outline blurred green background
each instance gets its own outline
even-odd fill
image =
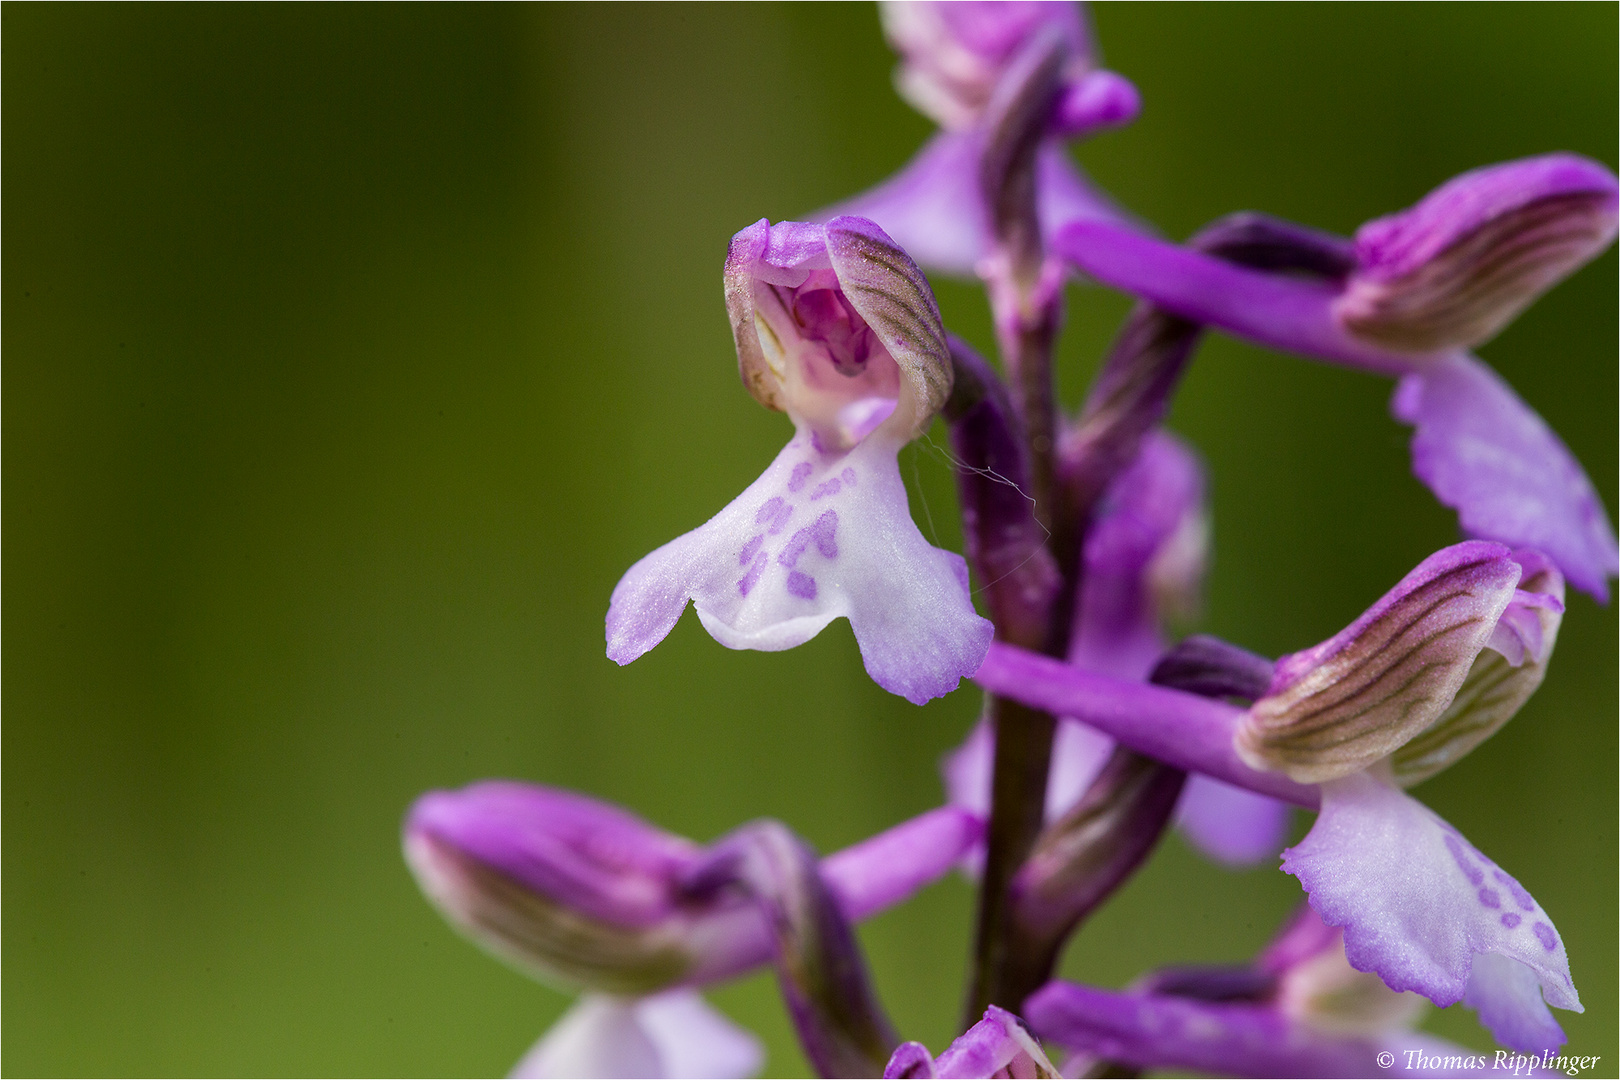
[[[4,9],[4,1070],[14,1074],[472,1074],[504,1072],[568,1002],[458,940],[419,896],[398,855],[398,821],[416,793],[498,774],[569,786],[626,804],[667,828],[706,841],[751,816],[780,816],[829,851],[938,803],[937,758],[962,738],[978,707],[971,688],[919,710],[871,685],[843,622],[790,654],[729,653],[686,618],[663,646],[625,670],[603,658],[602,619],[613,583],[636,558],[715,512],[760,471],[789,433],[739,386],[719,286],[727,238],[754,219],[802,216],[894,171],[931,130],[896,97],[872,6],[8,6]],[[1101,183],[1176,239],[1223,212],[1252,207],[1344,232],[1476,164],[1556,149],[1616,162],[1616,6],[1099,6],[1094,15],[1107,60],[1142,89],[1143,119],[1076,152]],[[1202,448],[1212,474],[1216,548],[1203,628],[1274,655],[1329,636],[1456,529],[1409,473],[1405,432],[1387,417],[1388,382],[1212,339],[1180,395],[1172,425]],[[1506,731],[1419,793],[1532,890],[1559,922],[1588,1012],[1562,1015],[1574,1051],[1617,1064],[1616,611],[1574,596],[1546,686]],[[1174,837],[1069,949],[1068,975],[1118,986],[1155,963],[1246,958],[1300,897],[1295,881],[1268,867],[1239,874],[1205,864]],[[1542,301],[1483,352],[1564,437],[1616,507],[1616,258],[1612,251]],[[954,877],[862,929],[881,990],[902,1032],[942,1048],[958,1011],[971,896]],[[1063,395],[1075,403],[1127,305],[1117,295],[1073,289]],[[761,974],[712,996],[770,1043],[769,1072],[805,1071],[771,981]],[[902,458],[923,530],[958,548],[950,475],[939,453],[920,445]],[[983,296],[971,284],[937,283],[948,323],[985,348],[992,344]],[[1489,1046],[1470,1014],[1451,1009],[1429,1023],[1458,1041]]]

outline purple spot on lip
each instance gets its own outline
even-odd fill
[[[1448,850],[1459,867],[1467,877],[1471,884],[1477,887],[1483,882],[1484,872],[1467,859],[1462,842],[1448,832],[1444,837],[1444,842]]]
[[[801,462],[793,468],[788,483],[788,491],[797,492],[804,486],[813,470],[812,464],[808,462]]]
[[[780,533],[795,509],[780,496],[774,496],[762,505],[756,516],[756,524],[766,525],[771,536]]]
[[[825,558],[832,559],[837,557],[838,551],[836,540],[838,518],[836,510],[826,510],[817,518],[811,527],[818,552]]]
[[[748,570],[738,584],[739,591],[745,597],[757,583],[768,562],[768,554],[761,551],[755,558]]]
[[[764,534],[759,534],[750,539],[743,547],[739,554],[739,565],[747,566],[754,558],[763,542]]]
[[[796,566],[798,560],[806,550],[812,539],[812,527],[799,528],[779,554],[777,560],[779,564],[790,569]]]
[[[814,600],[817,594],[817,586],[815,580],[802,572],[795,570],[789,573],[787,581],[787,589],[792,595],[808,600]]]
[[[1525,911],[1534,911],[1536,906],[1534,899],[1530,895],[1517,881],[1500,869],[1493,869],[1493,877],[1500,883],[1505,886],[1513,896],[1516,903]]]
[[[840,474],[840,478],[845,485],[852,487],[856,485],[857,476],[852,467],[845,467]]]
[[[1550,926],[1542,922],[1536,922],[1532,928],[1535,935],[1544,948],[1549,952],[1555,950],[1557,946],[1557,936]]]
[[[1501,904],[1500,894],[1496,891],[1487,887],[1483,887],[1479,889],[1478,896],[1480,902],[1487,907],[1494,909],[1500,908]]]
[[[813,541],[819,554],[828,559],[836,558],[838,551],[836,542],[837,514],[835,510],[826,510],[811,525],[797,530],[776,559],[782,566],[793,569]]]
[[[811,494],[811,501],[815,501],[828,496],[836,495],[842,486],[839,478],[833,478],[819,485]]]
[[[1507,928],[1512,929],[1517,927],[1521,921],[1521,917],[1517,914],[1509,912],[1503,914],[1500,918],[1501,924]]]

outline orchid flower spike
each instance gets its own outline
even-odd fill
[[[1561,441],[1497,374],[1466,351],[1490,338],[1545,291],[1606,249],[1616,234],[1620,184],[1604,165],[1572,154],[1554,154],[1482,168],[1453,178],[1408,210],[1365,224],[1350,242],[1274,222],[1273,241],[1316,248],[1323,271],[1315,281],[1244,268],[1104,222],[1078,222],[1053,240],[1053,247],[1079,269],[1103,282],[1130,291],[1183,318],[1215,326],[1263,345],[1400,378],[1391,409],[1397,418],[1414,427],[1413,469],[1444,504],[1456,509],[1467,534],[1546,552],[1573,584],[1603,601],[1620,561],[1613,530],[1593,485]]]
[[[1326,923],[1343,928],[1346,954],[1356,970],[1376,972],[1393,990],[1413,990],[1442,1006],[1464,1000],[1501,1043],[1523,1050],[1542,1050],[1565,1041],[1546,1004],[1581,1012],[1566,951],[1550,917],[1523,887],[1430,810],[1400,790],[1446,768],[1505,724],[1541,683],[1563,612],[1563,578],[1541,554],[1472,540],[1443,550],[1423,562],[1346,630],[1316,647],[1277,661],[1271,684],[1250,709],[1098,677],[1013,649],[995,646],[977,678],[986,688],[1036,707],[1075,716],[1146,754],[1304,805],[1319,801],[1320,813],[1306,839],[1284,853],[1283,869],[1298,878]]]
[[[1049,1060],[1039,1042],[1016,1015],[991,1005],[980,1021],[958,1038],[936,1059],[931,1057],[924,1044],[908,1041],[896,1049],[883,1074],[884,1078],[1051,1078],[1062,1076]]]
[[[981,663],[994,629],[974,611],[964,559],[928,545],[912,521],[896,455],[907,442],[924,432],[951,392],[952,370],[940,316],[926,279],[901,249],[870,221],[843,216],[823,225],[759,222],[734,236],[725,267],[726,296],[743,382],[760,403],[789,414],[796,434],[758,480],[706,524],[654,551],[632,567],[614,589],[606,622],[608,657],[626,665],[665,638],[691,599],[708,633],[728,648],[777,651],[803,644],[838,616],[849,618],[869,674],[879,685],[918,704],[950,692]]]
[[[980,186],[980,165],[994,121],[993,105],[1024,51],[1044,35],[1057,39],[1063,51],[1060,87],[1035,164],[1042,232],[1050,235],[1067,222],[1094,218],[1124,223],[1129,217],[1085,178],[1065,153],[1061,139],[1081,137],[1133,121],[1141,106],[1136,89],[1123,77],[1100,68],[1084,9],[1070,2],[901,2],[881,4],[884,32],[900,57],[894,80],[901,96],[942,128],[897,175],[832,211],[869,217],[898,239],[919,262],[933,270],[970,277],[991,250],[991,228]]]
[[[1253,964],[1237,967],[1173,968],[1154,973],[1121,994],[1055,980],[1030,997],[1025,1007],[1035,1029],[1048,1039],[1078,1052],[1063,1066],[1071,1073],[1109,1061],[1140,1070],[1162,1069],[1256,1077],[1459,1076],[1472,1052],[1411,1027],[1426,1005],[1420,996],[1391,990],[1376,976],[1356,971],[1346,961],[1341,934],[1305,906]]]
[[[711,850],[655,828],[622,809],[574,793],[510,781],[485,781],[458,791],[434,791],[418,799],[404,824],[404,855],[425,894],[457,929],[492,953],[551,986],[588,991],[518,1067],[521,1075],[725,1076],[746,1074],[743,1034],[703,1004],[693,989],[770,963],[776,948],[766,914],[748,895],[699,887]],[[901,901],[948,870],[982,832],[981,820],[943,807],[819,861],[819,875],[843,918],[856,921]]]

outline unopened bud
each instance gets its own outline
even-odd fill
[[[1359,266],[1335,306],[1336,317],[1355,335],[1391,349],[1416,353],[1477,345],[1490,339],[1545,291],[1604,250],[1615,237],[1617,190],[1615,175],[1599,163],[1570,154],[1554,154],[1477,169],[1452,179],[1409,210],[1370,222],[1357,232],[1356,251]]]
[[[1394,752],[1391,761],[1394,779],[1407,788],[1446,768],[1500,729],[1525,703],[1542,682],[1557,636],[1563,612],[1564,578],[1545,556],[1533,551],[1519,551],[1512,556],[1523,566],[1523,577],[1483,651],[1479,653],[1450,706],[1434,724]]]
[[[885,35],[901,59],[894,76],[897,90],[907,102],[948,130],[966,130],[979,124],[999,83],[1025,44],[1035,35],[1051,31],[1062,41],[1068,69],[1077,77],[1090,68],[1090,35],[1078,5],[1070,3],[956,3],[907,0],[879,5]]]
[[[677,881],[699,861],[697,845],[661,832],[621,810],[578,795],[522,784],[492,781],[454,792],[433,792],[418,799],[405,825],[405,856],[423,890],[455,926],[479,944],[549,983],[637,995],[673,984],[695,965],[688,914],[682,910]]]
[[[1350,626],[1321,645],[1278,660],[1271,686],[1240,723],[1234,742],[1238,755],[1253,768],[1280,772],[1301,783],[1319,783],[1356,773],[1392,753],[1436,722],[1446,712],[1514,596],[1521,571],[1505,546],[1472,540],[1440,551],[1422,563]]]
[[[1091,72],[1063,86],[1050,123],[1051,133],[1067,137],[1081,137],[1106,129],[1128,124],[1136,118],[1141,108],[1140,93],[1128,79],[1111,71],[1100,70]]]

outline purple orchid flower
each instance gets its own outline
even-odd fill
[[[1070,1074],[1108,1060],[1138,1069],[1175,1069],[1249,1077],[1452,1076],[1468,1071],[1466,1063],[1490,1059],[1434,1036],[1410,1030],[1426,1003],[1415,994],[1394,992],[1375,976],[1354,970],[1346,960],[1341,935],[1306,906],[1250,966],[1170,969],[1153,974],[1121,994],[1055,980],[1031,997],[1025,1007],[1033,1025],[1046,1038],[1079,1052],[1064,1064]]]
[[[1130,217],[1090,183],[1069,158],[1060,142],[1131,122],[1141,108],[1136,89],[1120,75],[1096,68],[1096,51],[1083,9],[1076,4],[1053,2],[922,2],[888,2],[881,6],[885,34],[902,59],[894,76],[899,94],[942,128],[897,175],[829,212],[860,215],[876,221],[923,265],[948,274],[971,275],[992,249],[992,230],[981,187],[981,162],[990,138],[996,101],[1023,52],[1042,35],[1057,38],[1063,49],[1062,85],[1047,124],[1049,136],[1037,151],[1036,178],[1042,232],[1048,236],[1068,222],[1090,219],[1126,222]]]
[[[1278,661],[1269,690],[1247,711],[1215,700],[1107,678],[1006,646],[995,645],[976,679],[992,692],[1080,719],[1146,755],[1320,810],[1310,834],[1284,854],[1283,870],[1297,876],[1327,924],[1343,927],[1347,954],[1355,969],[1375,972],[1395,990],[1413,990],[1444,1007],[1462,999],[1504,1045],[1536,1051],[1565,1041],[1546,1004],[1581,1011],[1565,949],[1549,916],[1520,884],[1474,848],[1447,823],[1401,790],[1450,765],[1508,721],[1541,682],[1562,618],[1563,579],[1541,554],[1474,540],[1444,549],[1423,562],[1350,627],[1321,645]]]
[[[1456,509],[1467,534],[1545,551],[1574,585],[1606,602],[1607,580],[1620,566],[1613,529],[1592,484],[1562,442],[1498,375],[1466,351],[1493,336],[1541,293],[1607,248],[1616,233],[1617,178],[1603,165],[1571,154],[1556,154],[1483,168],[1454,178],[1407,211],[1365,224],[1352,244],[1329,237],[1311,238],[1342,258],[1345,272],[1319,282],[1252,271],[1100,220],[1072,224],[1053,240],[1054,249],[1091,277],[1143,297],[1184,318],[1216,326],[1259,344],[1400,378],[1391,411],[1414,428],[1414,470],[1443,503]]]
[[[703,887],[701,879],[726,840],[709,849],[655,828],[622,809],[574,793],[511,781],[485,781],[458,791],[430,792],[413,805],[404,827],[405,856],[424,892],[456,928],[495,955],[550,985],[590,991],[518,1067],[526,1075],[743,1075],[721,1069],[748,1059],[741,1036],[724,1018],[708,1013],[693,988],[730,978],[773,960],[773,933],[757,902],[744,895]],[[819,876],[843,917],[853,923],[900,902],[947,871],[983,831],[980,819],[948,806],[928,813],[819,861]],[[640,1071],[655,1053],[665,1072]]]
[[[992,637],[993,626],[974,612],[964,559],[928,545],[912,521],[897,461],[898,450],[925,429],[951,392],[952,370],[940,316],[928,283],[906,254],[870,221],[843,216],[823,225],[759,222],[734,236],[725,266],[726,296],[744,384],[763,405],[789,413],[796,434],[759,479],[709,522],[638,561],[615,587],[607,617],[607,655],[622,665],[636,659],[667,636],[690,599],[709,634],[726,647],[777,651],[803,644],[840,615],[849,619],[869,674],[879,685],[918,704],[949,692],[978,666]]]
[[[931,1057],[924,1044],[909,1041],[896,1049],[883,1074],[884,1078],[1035,1078],[1060,1076],[1037,1040],[1016,1015],[992,1005],[980,1021],[959,1037],[936,1059]]]
[[[1144,682],[1168,646],[1163,627],[1167,620],[1189,618],[1196,609],[1209,536],[1201,467],[1191,449],[1161,430],[1147,438],[1137,459],[1111,486],[1085,546],[1081,598],[1075,612],[1068,657],[1074,666],[1122,679]],[[1211,858],[1229,865],[1250,865],[1276,855],[1283,847],[1288,821],[1288,805],[1204,775],[1190,776],[1179,803],[1177,823],[1189,840]],[[1053,822],[1078,802],[1111,754],[1115,740],[1071,718],[1060,723],[1054,741],[1047,793],[1046,819]],[[988,816],[994,739],[989,723],[981,719],[963,744],[941,763],[950,804]],[[975,874],[984,854],[976,849],[964,859],[964,867]]]

